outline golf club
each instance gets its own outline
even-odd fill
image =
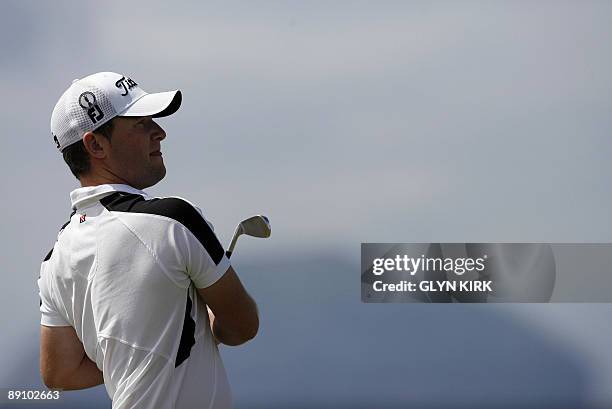
[[[237,242],[238,237],[244,234],[249,236],[263,238],[269,237],[271,233],[271,228],[270,223],[267,217],[262,215],[256,215],[244,220],[240,222],[235,231],[228,249],[226,252],[227,257],[230,258]]]

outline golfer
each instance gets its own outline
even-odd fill
[[[173,114],[181,105],[181,91],[146,93],[131,77],[109,72],[100,72],[73,82],[57,102],[51,117],[52,138],[81,187],[71,192],[72,214],[60,231],[55,244],[42,263],[38,282],[41,301],[40,371],[47,387],[68,390],[88,388],[104,383],[114,409],[135,408],[163,409],[228,408],[232,405],[229,384],[216,344],[239,345],[256,336],[259,323],[256,305],[239,280],[212,228],[198,208],[182,198],[154,198],[142,191],[163,179],[166,173],[161,144],[167,135],[154,119]],[[193,183],[201,183],[201,175],[193,174]]]

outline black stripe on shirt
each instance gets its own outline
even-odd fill
[[[200,242],[209,254],[216,265],[218,265],[222,259],[224,254],[224,250],[221,244],[208,224],[196,209],[189,203],[179,198],[158,198],[146,200],[141,195],[122,192],[116,192],[100,200],[101,204],[110,211],[152,214],[172,218],[187,228]]]
[[[195,342],[194,333],[195,335],[195,323],[191,315],[192,303],[191,299],[187,293],[186,307],[185,312],[184,322],[179,345],[175,362],[175,368],[179,366],[183,362],[190,356],[191,349]]]
[[[54,246],[47,254],[44,259],[43,262],[44,262],[48,261],[51,257],[53,252]]]

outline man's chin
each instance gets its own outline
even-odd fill
[[[153,169],[149,174],[147,178],[141,183],[141,187],[136,188],[143,189],[151,187],[160,182],[164,178],[166,174],[166,170],[165,166],[161,166],[163,167]]]
[[[152,186],[158,183],[162,180],[163,180],[166,175],[166,170],[165,166],[163,166],[159,169],[153,184],[150,186]]]

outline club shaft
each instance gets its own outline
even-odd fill
[[[233,252],[234,249],[237,242],[238,237],[242,234],[242,230],[239,225],[236,229],[233,236],[229,246],[226,255],[227,253],[229,254],[228,257],[230,257]]]

